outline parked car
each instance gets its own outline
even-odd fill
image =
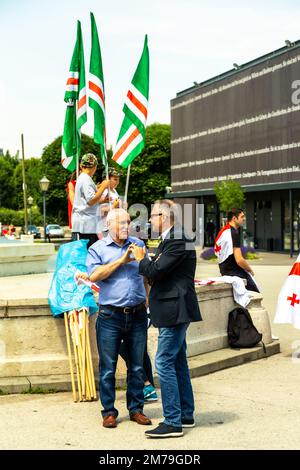
[[[34,235],[34,238],[40,239],[41,238],[41,234],[38,228],[34,225],[28,225],[27,235]],[[25,234],[25,226],[23,226],[21,230],[21,234]]]
[[[62,227],[60,225],[56,224],[48,224],[46,228],[46,236],[49,240],[49,242],[51,238],[64,238],[64,231]]]

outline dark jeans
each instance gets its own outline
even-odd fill
[[[144,384],[147,380],[148,381],[154,386],[154,382],[151,361],[147,351],[147,341],[146,344],[143,361],[143,372]],[[120,348],[119,353],[126,363],[128,369],[128,354],[124,342],[122,342]]]
[[[147,335],[147,313],[145,308],[135,313],[129,314],[113,312],[106,306],[100,306],[99,313],[96,323],[97,342],[100,360],[99,361],[100,385],[100,399],[103,407],[102,416],[110,414],[118,416],[118,411],[115,407],[115,376],[116,368],[121,341],[123,340],[128,354],[127,387],[127,391],[126,396],[129,413],[138,412],[142,412],[144,404],[143,389],[144,385],[143,368],[143,361]]]
[[[260,292],[257,286],[248,272],[243,269],[239,267],[233,269],[229,271],[230,270],[223,269],[220,265],[220,272],[222,276],[236,276],[246,280],[246,289],[251,291]]]
[[[76,232],[72,232],[72,241],[74,241],[82,239],[88,239],[89,241],[87,245],[87,249],[89,249],[89,247],[97,241],[98,241],[98,236],[95,234],[88,234]]]
[[[156,369],[159,377],[161,388],[161,394],[164,419],[164,423],[171,426],[181,427],[182,418],[189,419],[193,419],[194,409],[194,399],[187,361],[186,352],[186,332],[189,324],[185,323],[171,327],[159,329],[158,346],[156,357]]]

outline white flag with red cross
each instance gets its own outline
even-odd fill
[[[215,240],[214,250],[216,255],[218,259],[219,264],[225,261],[229,256],[233,254],[233,245],[231,231],[231,225],[228,223],[221,229],[217,236]]]
[[[280,292],[278,299],[276,312],[274,320],[274,323],[291,323],[296,328],[300,329],[300,255],[299,255],[290,272],[288,277],[283,286]]]

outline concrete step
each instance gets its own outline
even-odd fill
[[[234,350],[230,348],[226,348],[192,357],[188,359],[190,372],[192,378],[207,375],[224,369],[241,365],[253,361],[267,358],[275,354],[280,353],[280,342],[274,341],[273,343],[266,345],[266,354],[261,346],[249,349]],[[0,394],[33,393],[38,389],[46,391],[71,391],[71,385],[70,374],[63,374],[59,375],[30,376],[26,377],[14,377],[0,378]],[[116,382],[117,387],[124,388],[126,384],[126,376],[119,375]],[[159,386],[158,376],[155,376],[155,384]],[[98,379],[96,376],[96,384],[98,387]]]

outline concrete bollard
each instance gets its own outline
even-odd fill
[[[269,316],[267,311],[262,304],[263,297],[261,293],[253,292],[251,294],[252,297],[250,302],[247,307],[250,314],[253,322],[258,331],[263,335],[262,341],[266,344],[269,344],[273,342],[272,338],[271,327]]]
[[[34,243],[34,235],[29,235],[21,234],[20,239],[22,242],[33,243]]]

